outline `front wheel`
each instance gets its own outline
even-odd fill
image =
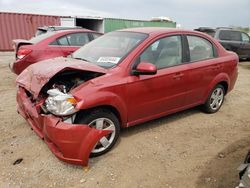
[[[120,124],[118,119],[111,111],[104,109],[95,109],[87,112],[81,113],[80,113],[77,118],[77,122],[75,123],[81,124],[85,124],[89,125],[89,127],[101,130],[109,130],[113,131],[109,134],[101,138],[97,144],[94,147],[90,155],[92,157],[100,156],[101,155],[107,152],[113,147],[117,140],[119,136],[120,130]]]
[[[203,110],[207,113],[214,113],[218,111],[222,105],[223,103],[225,94],[225,90],[223,86],[219,84],[215,86],[212,91],[208,98],[203,106]]]

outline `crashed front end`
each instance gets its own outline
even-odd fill
[[[46,71],[44,65],[32,66],[23,72],[17,79],[17,107],[18,113],[22,115],[39,137],[43,139],[53,153],[60,159],[66,162],[87,166],[89,157],[92,150],[101,138],[109,134],[111,130],[98,130],[87,125],[83,124],[75,124],[74,120],[78,111],[77,106],[78,102],[70,92],[73,89],[93,77],[94,78],[103,74],[103,72],[99,71],[90,70],[90,68],[86,70],[79,70],[79,66],[66,63],[53,71]]]

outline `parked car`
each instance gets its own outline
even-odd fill
[[[215,29],[202,27],[194,30],[198,31],[203,32],[208,34],[212,36],[220,42],[225,49],[237,53],[240,59],[250,59],[250,38],[248,34],[244,32],[235,30],[231,28],[219,28]]]
[[[13,41],[13,45],[16,59],[15,62],[10,63],[10,68],[14,73],[19,74],[28,66],[42,60],[48,59],[56,57],[62,56],[66,57],[79,48],[94,39],[100,36],[101,34],[94,31],[89,30],[85,29],[79,29],[77,30],[68,30],[52,31],[42,35],[40,35],[29,40],[25,40],[19,39]]]
[[[65,30],[79,29],[83,29],[83,28],[78,26],[74,27],[58,26],[45,26],[41,27],[38,27],[35,35],[36,36],[47,33],[48,32],[54,31]]]
[[[204,111],[208,113],[214,113],[219,110],[224,100],[224,96],[233,89],[238,73],[238,58],[235,53],[227,51],[214,39],[203,33],[185,30],[161,28],[132,28],[108,33],[89,43],[79,49],[68,58],[57,58],[38,63],[30,66],[20,74],[16,81],[18,90],[17,95],[18,112],[23,116],[59,159],[76,164],[87,165],[89,155],[98,156],[109,151],[118,139],[120,129],[138,124],[195,106],[202,105]]]

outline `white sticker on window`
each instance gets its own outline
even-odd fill
[[[119,62],[120,58],[118,57],[100,57],[97,61],[97,62],[106,63],[112,63],[117,64]]]

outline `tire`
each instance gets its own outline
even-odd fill
[[[202,107],[203,107],[203,111],[207,113],[216,113],[221,107],[224,101],[225,94],[225,90],[223,86],[220,84],[219,84],[215,86],[207,99],[205,103]]]
[[[106,109],[93,109],[95,110],[88,111],[81,113],[80,112],[76,118],[76,119],[75,123],[80,124],[87,124],[91,127],[99,129],[104,129],[106,128],[115,130],[108,135],[100,139],[100,140],[96,145],[92,151],[90,155],[90,157],[96,157],[104,154],[108,152],[115,144],[120,134],[120,124],[118,118],[110,111]],[[99,122],[99,126],[98,124],[97,122]]]

